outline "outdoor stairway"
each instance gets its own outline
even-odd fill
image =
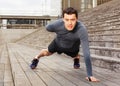
[[[51,56],[41,58],[37,68],[35,70],[31,70],[29,66],[34,56],[39,53],[39,50],[37,49],[22,45],[15,43],[7,43],[7,44],[0,46],[0,86],[82,86],[119,86],[120,82],[120,78],[119,80],[120,74],[113,71],[108,70],[93,66],[93,73],[97,78],[101,80],[100,82],[96,83],[89,82],[85,80],[86,74],[86,70],[84,62],[81,62],[81,66],[80,69],[73,69],[73,59],[64,55],[65,54],[61,55],[55,54]]]
[[[87,28],[89,37],[90,50],[92,59],[93,59],[93,64],[97,66],[107,68],[111,70],[118,71],[120,71],[120,4],[119,0],[113,0],[109,2],[101,5],[92,9],[85,11],[87,12],[79,13],[79,19],[84,23]]]

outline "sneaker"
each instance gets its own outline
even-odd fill
[[[75,69],[78,69],[80,67],[79,60],[80,59],[76,58],[74,60],[74,65],[73,65]]]
[[[34,59],[33,58],[32,63],[30,66],[31,69],[35,69],[37,67],[39,60],[38,59]]]

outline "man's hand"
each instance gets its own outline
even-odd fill
[[[100,80],[95,78],[94,76],[89,76],[91,77],[86,77],[86,81],[87,80],[91,82],[99,82]]]

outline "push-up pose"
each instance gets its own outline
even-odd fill
[[[73,65],[75,69],[78,69],[80,66],[79,62],[80,56],[78,53],[79,53],[80,44],[81,44],[84,56],[86,67],[87,72],[87,76],[86,79],[90,81],[91,81],[95,82],[100,81],[94,77],[92,73],[92,69],[90,56],[89,45],[88,38],[88,34],[86,29],[84,25],[79,21],[78,20],[78,15],[77,10],[73,9],[75,8],[70,7],[64,10],[63,11],[62,16],[63,18],[56,21],[46,26],[46,29],[51,32],[55,32],[57,34],[55,39],[52,41],[48,47],[48,49],[42,49],[38,55],[32,60],[32,64],[30,65],[31,69],[35,69],[36,68],[39,61],[39,57],[40,58],[44,56],[48,56],[51,55],[56,52],[60,54],[63,53],[67,54],[67,55],[72,57],[74,59],[74,63]]]

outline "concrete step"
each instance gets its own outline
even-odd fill
[[[120,59],[118,58],[111,57],[105,56],[101,56],[93,54],[91,54],[92,64],[99,67],[108,69],[113,71],[118,72],[120,71]],[[80,54],[83,58],[83,54],[81,53]]]
[[[119,59],[120,58],[120,54],[119,51],[120,53],[120,48],[106,47],[94,46],[90,46],[90,51],[93,55],[94,54],[101,56],[107,56],[112,58],[116,58]]]
[[[0,40],[4,42],[2,44],[6,43],[7,42],[14,42],[19,39],[35,31],[37,29],[28,29],[30,30],[26,29],[0,29],[0,34],[1,32],[0,37],[2,40]],[[2,35],[1,36],[1,34],[2,34]]]

